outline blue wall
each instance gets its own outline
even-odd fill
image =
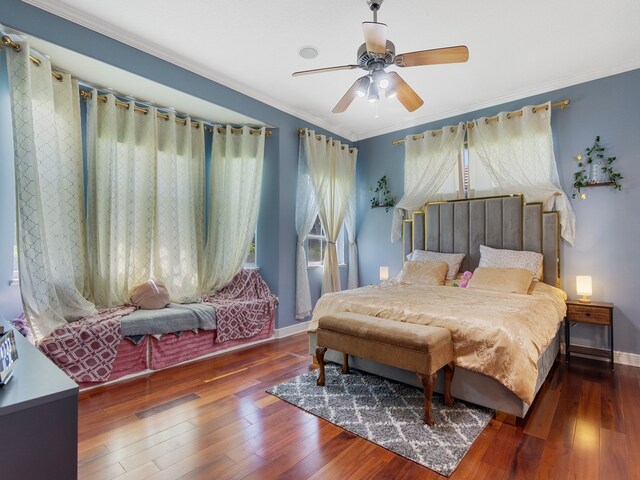
[[[403,191],[403,169],[404,149],[403,145],[392,145],[392,139],[504,111],[515,110],[523,106],[568,98],[572,103],[563,111],[553,109],[552,120],[556,158],[563,188],[570,196],[577,164],[573,157],[592,144],[596,135],[600,135],[610,154],[618,157],[615,165],[624,176],[622,192],[602,187],[585,189],[588,199],[572,201],[576,216],[577,234],[574,248],[563,241],[561,271],[563,286],[571,298],[575,298],[575,276],[581,274],[593,275],[593,299],[615,303],[614,322],[614,344],[616,350],[640,354],[640,302],[638,298],[640,263],[639,239],[640,235],[640,165],[639,161],[640,143],[640,69],[629,72],[609,77],[436,122],[365,140],[359,142],[359,157],[357,175],[360,284],[377,283],[379,265],[388,265],[393,276],[401,269],[401,242],[390,243],[391,212],[368,208],[369,189],[383,175],[387,175],[392,193],[401,196]],[[573,342],[606,348],[608,335],[602,328],[580,325],[572,333]]]
[[[317,132],[332,136],[344,142],[342,138],[238,92],[160,59],[17,0],[2,0],[0,23],[7,26],[136,74],[172,88],[259,120],[274,127],[272,136],[266,140],[264,179],[258,234],[258,262],[263,277],[280,300],[276,329],[294,324],[295,290],[295,252],[296,245],[295,218],[295,195],[298,153],[298,129],[302,127],[314,128]],[[12,152],[4,153],[8,143],[0,138],[0,151],[3,155],[0,174],[2,210],[0,215],[0,314],[10,318],[21,309],[16,287],[9,287],[4,279],[9,245],[13,243],[12,237],[8,240],[6,229],[12,225],[13,219],[10,186],[6,181],[7,159],[12,159]],[[319,283],[311,279],[315,295],[319,294]],[[3,117],[2,125],[9,125]]]

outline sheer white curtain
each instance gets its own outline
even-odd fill
[[[18,52],[7,50],[7,60],[12,111],[13,135],[15,156],[20,281],[24,310],[38,341],[66,322],[96,313],[93,304],[82,296],[87,291],[84,234],[84,204],[82,151],[78,84],[65,74],[60,81],[52,77],[50,61],[45,57],[39,57],[41,63],[38,67],[30,61],[31,50],[28,43],[21,40],[22,49]]]
[[[567,196],[560,186],[559,178],[553,148],[553,142],[550,122],[552,106],[548,103],[541,107],[526,106],[522,110],[522,116],[512,115],[506,112],[499,113],[497,121],[492,121],[482,118],[475,121],[473,128],[469,129],[469,154],[470,180],[476,183],[472,187],[477,193],[489,191],[493,194],[523,192],[527,202],[543,202],[545,210],[557,209],[560,213],[562,237],[572,245],[575,237],[575,216]]]
[[[107,94],[105,103],[98,99],[98,93],[94,89],[87,111],[87,142],[89,181],[89,236],[95,303],[102,306],[111,306],[128,302],[130,289],[152,277],[165,283],[173,302],[186,302],[198,300],[200,292],[200,269],[204,232],[204,130],[202,124],[192,125],[189,117],[184,124],[176,122],[175,114],[169,112],[168,119],[157,118],[157,109],[150,107],[147,114],[135,111],[133,101],[127,109],[117,105],[115,95]]]
[[[151,106],[147,115],[134,111],[134,102],[129,102],[129,108],[116,106],[116,98],[111,94],[106,95],[106,102],[99,100],[97,91],[93,90],[87,109],[87,145],[89,180],[89,193],[88,238],[92,264],[93,297],[96,304],[102,306],[112,306],[129,302],[129,289],[150,278],[153,238],[154,234],[156,157],[156,110]]]
[[[326,155],[327,143],[311,142],[310,137],[312,133],[306,129],[304,134],[300,136],[296,199],[296,229],[297,235],[296,262],[296,302],[295,319],[302,319],[310,315],[312,307],[307,267],[307,258],[304,243],[312,228],[318,213],[318,205],[314,186],[309,171],[307,159],[309,155]]]
[[[152,271],[154,277],[163,281],[168,288],[173,301],[183,303],[197,300],[200,296],[199,258],[202,252],[204,229],[204,129],[202,123],[192,126],[188,117],[185,124],[175,122],[175,114],[171,113],[168,120],[157,119],[157,155],[156,178],[156,197]]]
[[[427,131],[421,136],[410,135],[405,138],[404,195],[395,207],[393,214],[391,238],[392,242],[400,239],[404,211],[409,212],[421,208],[424,203],[431,200],[440,200],[457,198],[462,191],[460,187],[460,154],[463,146],[466,127],[461,121],[457,126],[446,126],[439,130]]]
[[[253,130],[244,126],[239,133],[228,125],[223,134],[218,131],[220,127],[214,127],[210,180],[211,184],[210,214],[207,243],[205,247],[204,276],[202,285],[205,291],[216,290],[228,284],[241,269],[248,254],[257,223],[260,201],[264,155],[265,129]]]
[[[341,290],[338,259],[336,244],[347,212],[353,182],[355,155],[352,160],[349,156],[349,147],[337,141],[316,135],[311,131],[306,137],[305,148],[307,148],[307,161],[318,204],[319,216],[328,242],[324,253],[322,287],[322,294]]]
[[[346,194],[348,199],[347,211],[345,217],[344,224],[347,231],[348,243],[348,272],[347,289],[357,288],[359,283],[358,270],[358,257],[356,239],[356,176],[357,150],[346,148],[341,150],[342,156],[342,160],[348,167],[346,186],[347,190]]]

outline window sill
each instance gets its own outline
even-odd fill
[[[260,267],[258,265],[254,264],[245,264],[243,267],[244,270],[255,270],[259,271],[260,269]]]
[[[320,268],[321,269],[323,268],[323,264],[308,264],[307,267],[308,270],[316,269]],[[346,262],[338,265],[340,269],[341,268],[346,268],[347,266]]]

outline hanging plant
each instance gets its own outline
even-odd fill
[[[396,197],[391,195],[388,186],[387,179],[386,175],[380,178],[377,183],[377,186],[374,191],[375,195],[371,198],[370,203],[371,208],[384,207],[386,212],[388,212],[390,208],[394,206]]]
[[[581,198],[585,198],[586,194],[580,194],[581,189],[586,187],[600,185],[610,185],[617,190],[621,190],[622,186],[620,182],[624,177],[619,173],[614,170],[612,165],[617,157],[607,157],[605,153],[605,148],[600,143],[600,136],[596,136],[593,146],[585,148],[585,157],[580,154],[576,156],[578,163],[579,170],[574,174],[574,191],[571,198],[575,198],[579,193]]]

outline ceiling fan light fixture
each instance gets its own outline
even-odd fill
[[[395,85],[393,85],[391,86],[385,90],[385,94],[386,98],[394,98],[397,94],[397,89]]]
[[[369,88],[368,101],[371,103],[375,103],[379,101],[379,90],[375,82],[371,82]]]
[[[359,85],[356,92],[357,96],[361,98],[367,96],[367,95],[369,91],[369,87],[371,82],[368,76],[365,76],[360,79]]]
[[[389,76],[384,69],[376,69],[372,74],[373,80],[377,85],[381,89],[385,89],[389,86],[390,82]]]

